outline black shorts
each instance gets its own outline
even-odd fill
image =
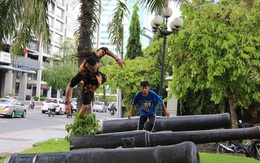
[[[86,92],[82,91],[82,104],[83,104],[87,105],[90,104],[94,96],[94,92],[91,92],[89,91],[85,93]]]

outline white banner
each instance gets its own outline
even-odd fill
[[[9,63],[10,65],[11,61],[11,58],[10,53],[5,52],[1,51],[0,52],[0,62]]]

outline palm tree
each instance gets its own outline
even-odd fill
[[[23,48],[32,40],[36,39],[40,39],[44,41],[44,45],[47,46],[50,42],[50,35],[49,31],[48,18],[48,4],[53,5],[56,0],[30,0],[32,1],[24,0],[1,0],[0,3],[0,47],[8,41],[12,42],[11,47],[12,52],[17,55],[21,54]]]

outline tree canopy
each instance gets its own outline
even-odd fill
[[[100,68],[100,71],[107,75],[108,81],[104,84],[108,85],[113,89],[120,88],[122,91],[123,96],[123,100],[126,106],[126,108],[129,108],[135,94],[139,91],[140,91],[140,82],[143,80],[149,80],[152,89],[154,88],[153,86],[157,84],[159,80],[159,72],[155,66],[156,62],[152,57],[147,58],[141,57],[136,57],[135,59],[131,60],[126,60],[127,65],[123,68],[121,68],[115,63],[109,66],[105,66]]]
[[[242,1],[224,1],[217,4],[211,3],[206,3],[203,5],[199,5],[194,2],[186,4],[182,6],[182,15],[184,19],[184,26],[177,36],[170,36],[168,42],[169,52],[171,56],[171,62],[173,66],[173,79],[171,83],[173,93],[179,98],[183,97],[191,89],[198,91],[204,89],[211,89],[211,100],[217,104],[228,98],[233,128],[237,126],[237,120],[235,111],[237,107],[241,107],[247,109],[252,102],[256,101],[260,102],[260,84],[259,80],[260,64],[260,53],[259,49],[260,41],[260,21],[259,10],[260,0],[256,1],[255,7],[250,8]]]

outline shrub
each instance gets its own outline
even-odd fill
[[[39,97],[37,96],[33,96],[34,100],[37,101],[39,100]]]
[[[66,124],[65,128],[68,133],[68,136],[66,136],[67,141],[68,140],[73,137],[84,136],[91,135],[95,135],[100,127],[99,124],[99,120],[96,120],[96,118],[95,114],[85,114],[84,120],[79,118],[80,113],[77,113],[75,117],[74,122],[70,124]]]

